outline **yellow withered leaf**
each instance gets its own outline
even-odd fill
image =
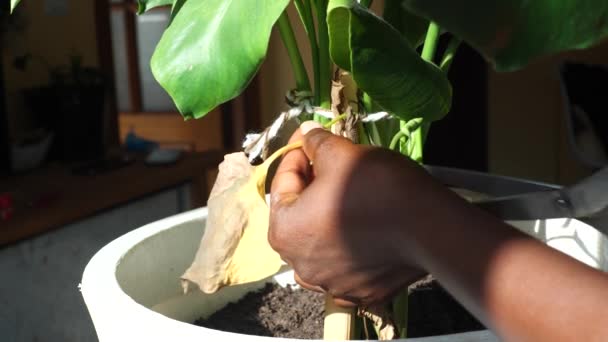
[[[288,150],[301,146],[301,143],[287,146],[276,153],[259,166],[252,166],[243,152],[227,154],[219,167],[219,173],[208,200],[208,215],[205,231],[194,260],[192,264],[181,277],[184,291],[187,292],[191,283],[197,284],[204,293],[213,293],[225,286],[241,284],[262,280],[278,272],[283,262],[280,257],[270,246],[267,239],[269,220],[269,209],[265,200],[265,182],[269,167],[276,158]]]

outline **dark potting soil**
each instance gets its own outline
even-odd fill
[[[306,339],[322,339],[324,314],[324,295],[301,289],[294,289],[290,287],[283,288],[275,284],[268,284],[259,291],[250,293],[236,303],[231,303],[211,316],[207,319],[199,319],[193,324],[219,330],[254,335]],[[485,328],[443,289],[436,280],[429,276],[411,285],[408,300],[408,337],[418,337],[439,335],[479,330]]]
[[[408,337],[422,337],[458,333],[485,329],[486,328],[463,307],[431,276],[428,276],[409,286],[408,305],[408,324],[407,333]]]
[[[249,293],[236,303],[231,303],[205,320],[201,319],[197,320],[195,324],[201,326],[218,330],[254,335],[289,338],[312,339],[322,339],[324,316],[324,295],[322,294],[298,288],[284,287],[269,283],[259,291]]]

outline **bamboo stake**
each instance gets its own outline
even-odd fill
[[[336,305],[334,300],[331,295],[327,294],[325,298],[325,310],[324,329],[323,340],[349,340],[353,338],[354,326],[355,308],[346,308]]]

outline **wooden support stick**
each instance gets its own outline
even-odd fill
[[[355,308],[346,308],[336,305],[331,295],[326,295],[325,302],[324,335],[323,336],[324,340],[350,340],[353,336],[354,326]]]

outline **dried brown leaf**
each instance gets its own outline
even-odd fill
[[[394,323],[389,310],[383,306],[372,306],[374,307],[362,308],[358,308],[358,315],[370,320],[372,323],[377,333],[379,340],[392,340],[398,338],[399,336],[397,332],[396,326]]]
[[[282,262],[279,255],[270,247],[267,238],[269,209],[265,201],[263,192],[267,169],[266,164],[256,167],[250,165],[244,153],[234,153],[225,156],[224,161],[220,164],[218,176],[210,195],[208,202],[209,214],[206,223],[206,229],[193,263],[182,276],[182,284],[184,291],[188,291],[190,283],[197,284],[204,293],[213,293],[224,286],[240,284],[261,280],[276,273],[280,269]]]

